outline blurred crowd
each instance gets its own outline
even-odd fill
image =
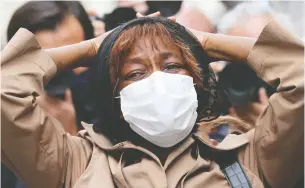
[[[25,3],[16,10],[11,18],[7,28],[7,42],[12,38],[19,28],[23,27],[34,33],[42,48],[48,49],[76,43],[93,38],[113,29],[119,25],[135,18],[138,11],[145,16],[159,10],[164,17],[175,16],[177,22],[189,28],[212,33],[220,33],[228,35],[250,37],[257,38],[264,27],[268,22],[274,19],[278,20],[282,25],[300,38],[302,38],[302,31],[297,30],[301,27],[298,22],[294,22],[291,18],[296,17],[290,12],[284,12],[279,3],[266,1],[251,2],[235,1],[194,2],[186,1],[119,1],[118,6],[107,14],[101,15],[99,10],[87,9],[78,1],[30,1]],[[60,73],[47,84],[44,95],[38,97],[38,103],[46,112],[57,119],[68,133],[75,136],[81,128],[80,121],[95,123],[96,115],[95,102],[90,100],[90,89],[87,83],[90,79],[90,68],[82,67],[73,70]],[[276,91],[263,81],[245,64],[237,64],[223,61],[219,62],[212,62],[212,69],[216,72],[220,87],[225,91],[230,107],[222,114],[241,118],[254,127],[257,118],[268,104],[268,98]],[[1,171],[1,187],[14,188],[26,187],[2,164]],[[222,125],[211,134],[211,138],[220,141],[228,132],[226,125]]]

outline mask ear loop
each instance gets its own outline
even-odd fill
[[[111,104],[113,115],[115,113],[114,108],[114,100],[120,97],[121,96],[115,97],[114,98],[115,92],[116,90],[119,82],[119,78],[118,78],[115,84],[114,88],[112,92],[112,96],[111,103],[113,104]],[[113,138],[113,142],[116,143],[117,143],[117,138],[115,135]]]
[[[119,82],[119,78],[118,78],[115,84],[115,86],[112,92],[112,100],[115,99],[121,98],[119,97],[121,96],[116,96],[115,98],[115,93]]]
[[[115,82],[115,87],[114,87],[112,96],[113,100],[116,99],[120,98],[120,96],[115,97],[114,94],[115,96],[115,92],[117,88],[119,82],[119,78],[118,76],[116,83]],[[117,65],[116,68],[116,74],[119,75],[119,65]]]

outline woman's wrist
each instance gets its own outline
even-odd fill
[[[45,50],[49,55],[53,61],[56,65],[59,72],[72,67],[76,67],[80,65],[79,62],[92,59],[97,53],[99,46],[102,42],[105,37],[104,35],[99,36],[99,37],[92,39],[80,42],[80,43],[70,45],[56,48],[48,49]]]
[[[56,65],[59,72],[64,70],[70,67],[73,67],[78,62],[83,59],[94,55],[94,53],[92,45],[90,41],[84,41],[79,43],[71,45],[56,48],[48,49],[45,50],[49,55],[53,61]]]

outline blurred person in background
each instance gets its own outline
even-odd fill
[[[118,7],[111,12],[100,17],[96,10],[89,10],[88,12],[91,17],[92,21],[95,31],[95,35],[98,36],[117,27],[122,24],[136,18],[136,14],[137,12],[147,15],[159,11],[163,17],[169,17],[175,15],[179,11],[181,7],[182,1],[128,1],[122,0],[124,1],[118,1]]]
[[[299,37],[301,38],[305,36],[305,30],[304,26],[305,20],[305,6],[304,1],[270,1],[271,0],[268,1],[270,5],[275,11],[280,13],[284,15],[288,15],[291,21],[291,25],[292,23],[294,27],[294,34]]]
[[[27,29],[34,33],[42,47],[46,49],[77,43],[86,40],[90,39],[94,37],[93,32],[93,27],[85,10],[79,1],[29,1],[16,10],[10,20],[7,31],[7,40],[9,41],[16,32],[22,27]],[[85,69],[78,69],[73,70],[77,73],[81,72]]]
[[[58,47],[78,43],[82,41],[90,39],[94,37],[92,24],[85,10],[79,1],[29,1],[16,10],[11,19],[7,31],[8,42],[20,27],[25,28],[34,33],[41,46],[45,49]],[[60,74],[56,77],[52,79],[46,87],[46,90],[49,95],[44,95],[38,99],[41,106],[48,112],[55,117],[61,122],[68,132],[74,135],[77,133],[75,112],[72,101],[72,96],[71,91],[67,90],[75,75],[83,73],[88,68],[81,68],[74,69],[73,72],[68,71]],[[60,96],[62,100],[56,98],[56,96]]]
[[[253,70],[248,66],[232,63],[220,62],[222,63],[214,63],[214,66],[221,76],[220,85],[226,90],[232,105],[228,112],[231,116],[240,118],[247,122],[254,127],[260,115],[269,104],[267,99],[276,91],[257,76]],[[276,20],[286,29],[296,36],[300,36],[297,30],[299,26],[292,22],[291,15],[286,14],[277,10],[275,10],[276,6],[272,6],[273,4],[282,3],[287,5],[289,3],[293,6],[294,2],[271,2],[266,1],[262,2],[243,2],[237,5],[221,19],[217,28],[218,32],[221,33],[234,36],[240,36],[257,38],[265,26],[272,20]],[[296,186],[299,188],[304,187],[304,178],[301,178]],[[300,11],[293,9],[298,14],[304,14]],[[239,74],[235,73],[239,70]],[[284,9],[285,5],[281,8]]]
[[[248,66],[244,64],[240,63],[227,63],[224,67],[218,74],[218,79],[221,88],[225,91],[232,106],[228,109],[228,114],[234,117],[237,117],[245,121],[249,124],[254,128],[256,121],[268,104],[268,99],[275,91],[275,90],[258,77],[256,73]]]
[[[90,11],[89,15],[90,14],[92,18],[92,22],[95,28],[96,34],[96,36],[98,36],[117,27],[118,26],[135,18],[136,18],[136,11],[131,7],[116,7],[111,13],[103,15],[102,17],[98,16],[97,12],[94,11]]]
[[[196,6],[188,6],[187,2],[185,1],[184,1],[181,8],[177,14],[175,15],[177,19],[177,22],[189,28],[195,29],[201,31],[213,33],[215,32],[215,27],[204,13]]]
[[[141,12],[144,16],[160,10],[161,15],[165,17],[175,16],[178,23],[187,27],[193,29],[206,32],[215,32],[215,28],[216,24],[220,18],[226,10],[225,5],[221,2],[216,1],[212,2],[212,1],[207,2],[177,1],[119,1],[119,7],[126,7],[133,8],[137,12]]]
[[[226,91],[232,106],[228,112],[231,116],[238,117],[242,119],[253,126],[254,126],[259,115],[261,114],[268,104],[268,99],[275,91],[267,84],[262,81],[248,65],[225,62],[216,62],[211,66],[218,72],[220,79],[220,83]],[[286,28],[292,32],[294,32],[294,27],[291,23],[288,16],[283,14],[278,13],[272,9],[267,1],[262,2],[243,2],[237,5],[222,18],[217,27],[217,31],[220,33],[235,36],[252,37],[257,38],[263,29],[271,20],[276,19]]]
[[[119,0],[121,1],[118,1],[118,7],[109,14],[107,14],[102,17],[97,17],[97,18],[105,23],[105,27],[106,27],[105,31],[109,31],[122,24],[135,18],[136,18],[136,13],[138,12],[144,15],[148,15],[158,11],[160,12],[162,16],[167,17],[173,16],[174,15],[179,11],[181,7],[182,1],[127,1],[123,0],[123,1]]]
[[[7,31],[7,40],[9,41],[20,28],[25,28],[34,33],[40,45],[45,49],[58,47],[78,43],[82,41],[90,39],[94,37],[93,31],[93,27],[85,10],[79,1],[29,1],[17,9],[12,16],[9,23]],[[66,71],[55,76],[45,87],[46,92],[37,98],[38,103],[45,111],[58,120],[68,133],[75,136],[81,126],[78,126],[78,119],[84,118],[90,109],[86,105],[88,106],[85,92],[87,88],[86,84],[79,84],[83,81],[79,78],[87,78],[89,72],[86,72],[87,68],[80,67],[70,71]],[[23,184],[19,181],[3,166],[0,167],[3,170],[1,186],[6,188],[23,187]],[[75,82],[76,78],[81,82]]]
[[[237,5],[230,11],[224,15],[217,26],[217,32],[234,36],[244,36],[257,38],[264,27],[268,23],[272,20],[277,20],[281,24],[289,31],[294,34],[296,33],[295,27],[292,23],[288,15],[275,11],[270,5],[268,1],[257,2],[243,2]]]

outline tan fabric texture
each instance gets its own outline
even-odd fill
[[[72,136],[64,132],[58,121],[48,115],[36,104],[35,97],[43,92],[43,86],[56,74],[57,69],[51,58],[47,54],[39,45],[33,34],[21,28],[1,53],[1,139],[2,162],[21,178],[29,188],[102,188],[128,188],[172,188],[176,187],[183,188],[226,188],[230,187],[218,164],[205,150],[206,148],[213,153],[224,155],[233,150],[237,151],[239,160],[254,188],[272,187],[277,188],[285,188],[294,187],[298,180],[303,176],[304,158],[304,62],[304,46],[275,22],[271,22],[264,29],[248,57],[248,63],[263,80],[277,88],[277,92],[269,100],[269,105],[261,116],[255,129],[239,135],[228,135],[218,146],[213,146],[205,132],[198,132],[187,137],[184,141],[173,148],[163,166],[160,161],[153,153],[128,141],[116,144],[111,143],[106,137],[93,131],[92,126],[84,123],[85,130],[79,132],[78,136]]]

